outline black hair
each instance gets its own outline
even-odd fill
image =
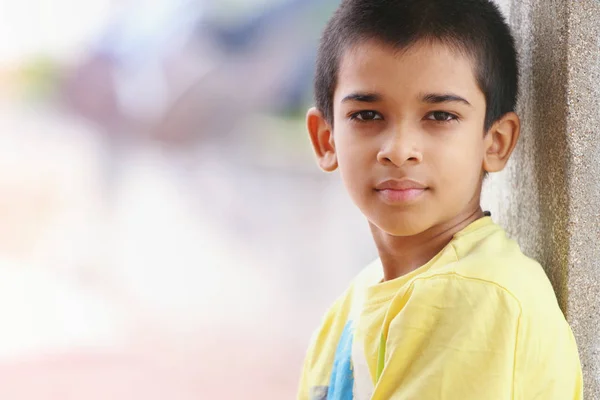
[[[343,0],[325,28],[318,53],[315,80],[315,98],[317,107],[329,122],[333,125],[333,99],[341,58],[348,49],[365,40],[375,40],[399,50],[423,40],[438,42],[450,46],[468,56],[473,60],[475,78],[486,99],[485,132],[505,114],[515,110],[518,93],[518,62],[514,39],[506,22],[497,6],[490,0]]]

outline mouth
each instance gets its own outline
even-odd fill
[[[410,203],[420,198],[429,188],[420,182],[408,179],[401,180],[388,180],[377,185],[375,189],[376,192],[384,202],[391,204]]]

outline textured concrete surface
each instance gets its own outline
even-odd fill
[[[560,303],[575,333],[584,370],[585,398],[600,399],[600,242],[600,144],[598,131],[600,124],[600,2],[596,0],[543,0],[497,0],[510,23],[516,36],[521,59],[522,84],[519,113],[523,121],[522,135],[516,152],[506,171],[490,177],[485,187],[483,203],[520,243],[524,252],[540,261],[545,268],[554,286]]]
[[[596,0],[569,1],[568,26],[568,76],[567,99],[568,109],[566,139],[570,154],[568,167],[569,222],[568,229],[570,241],[567,282],[568,293],[567,306],[569,320],[575,332],[580,351],[586,386],[586,399],[600,399],[600,180],[600,29],[600,1]]]

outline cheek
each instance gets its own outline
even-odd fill
[[[431,161],[438,176],[443,180],[447,187],[463,190],[478,182],[481,173],[483,160],[483,134],[481,134],[481,138],[473,137],[479,133],[473,133],[473,134],[461,136],[449,141],[438,147],[430,156]]]
[[[343,140],[349,138],[341,137],[336,141],[336,152],[338,160],[340,174],[345,184],[349,191],[360,190],[365,183],[369,180],[373,165],[376,161],[376,152],[372,151],[371,146],[363,141],[357,140]]]
[[[366,165],[376,160],[376,151],[374,156],[372,149],[373,147],[373,141],[362,137],[358,134],[348,133],[341,133],[336,139],[335,144],[337,157],[340,165],[340,169],[354,170],[354,172],[361,173]]]
[[[364,154],[357,152],[349,152],[345,153],[338,153],[338,159],[339,169],[341,177],[348,189],[358,188],[367,178],[367,174],[369,170],[366,159],[364,158]]]

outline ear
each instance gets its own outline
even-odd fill
[[[308,111],[306,120],[308,130],[315,154],[317,158],[317,162],[321,169],[327,172],[331,172],[337,169],[338,165],[333,136],[333,130],[321,112],[315,108],[312,108]]]
[[[484,142],[485,151],[483,163],[483,169],[487,172],[497,172],[503,170],[507,163],[517,143],[520,133],[520,120],[517,114],[513,112],[509,112],[494,124],[487,133]]]

